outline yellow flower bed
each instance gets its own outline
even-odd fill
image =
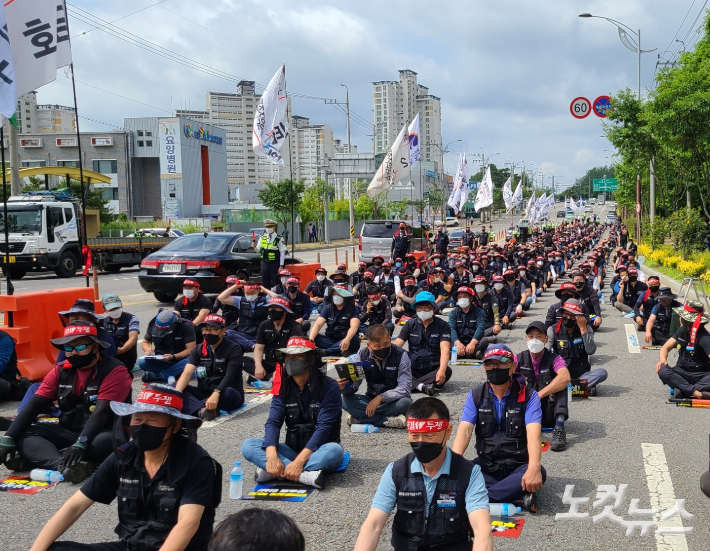
[[[683,259],[679,256],[667,256],[661,260],[661,263],[665,266],[670,268],[675,269],[679,263],[683,261]]]
[[[687,261],[682,260],[677,263],[676,269],[684,275],[690,277],[698,277],[703,272],[707,265],[702,262],[695,261],[691,260]]]
[[[710,269],[700,276],[700,278],[706,288],[710,287]]]
[[[642,244],[638,246],[638,255],[640,256],[644,256],[648,258],[652,253],[650,246],[649,246],[645,244]]]

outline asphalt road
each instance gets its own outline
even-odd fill
[[[536,515],[524,514],[525,524],[520,539],[495,538],[495,549],[644,550],[707,550],[710,546],[707,523],[710,518],[710,503],[699,490],[699,477],[708,467],[708,433],[704,410],[681,408],[665,403],[669,395],[653,371],[659,352],[647,350],[631,352],[625,330],[628,321],[607,303],[603,308],[603,324],[596,336],[598,351],[592,358],[593,367],[603,367],[609,371],[609,379],[599,387],[598,397],[572,401],[567,425],[568,449],[562,453],[548,452],[541,457],[549,478],[539,494],[540,512]],[[308,549],[328,551],[352,549],[378,483],[387,464],[410,451],[404,430],[382,429],[376,434],[352,434],[343,422],[341,437],[344,447],[353,457],[346,473],[328,475],[326,490],[313,492],[303,503],[255,504],[279,509],[293,517],[306,535]],[[241,460],[240,445],[246,437],[262,436],[269,403],[249,394],[248,401],[258,403],[244,413],[217,426],[200,429],[199,441],[225,468],[224,498],[216,516],[218,521],[254,502],[228,500],[228,473],[234,461]],[[27,550],[43,525],[76,488],[69,484],[60,484],[53,489],[30,496],[2,494],[0,500],[3,522],[2,541],[4,551]],[[653,535],[626,537],[624,527],[607,519],[591,519],[604,511],[604,506],[593,507],[599,485],[628,485],[626,494],[613,513],[627,521],[634,519],[629,513],[632,498],[638,500],[638,509],[671,509],[675,499],[685,499],[685,509],[695,517],[681,522],[693,532],[683,536]],[[149,294],[142,293],[137,283],[137,271],[100,276],[101,292],[114,291],[123,297],[125,309],[138,315],[144,328],[159,305]],[[115,540],[116,504],[110,506],[94,505],[64,538],[85,542]],[[454,423],[459,420],[468,391],[485,379],[481,368],[457,367],[451,379],[439,396],[450,408]],[[524,349],[524,326],[530,321],[544,318],[546,307],[556,300],[549,291],[511,331],[504,331],[500,338],[518,352]],[[575,485],[574,496],[591,498],[579,507],[581,514],[592,513],[579,520],[555,520],[555,515],[569,510],[562,500],[566,485]],[[70,281],[32,276],[16,284],[19,291],[81,284],[81,278]],[[379,549],[388,549],[391,523],[387,523]],[[254,470],[249,464],[245,469],[245,490],[250,488]],[[0,414],[13,413],[16,403],[0,405]],[[465,455],[470,458],[476,457],[472,444]],[[9,472],[0,466],[0,477]]]

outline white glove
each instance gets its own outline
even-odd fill
[[[521,315],[523,311],[523,308],[521,304],[517,305],[516,310],[517,315]]]

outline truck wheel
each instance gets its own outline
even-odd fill
[[[157,301],[163,303],[171,303],[175,301],[177,297],[177,294],[154,292],[154,296]]]
[[[9,275],[11,280],[18,280],[23,278],[27,273],[27,269],[18,267],[14,267],[6,268],[4,266],[2,270],[4,275],[8,275],[9,270]]]
[[[69,278],[75,276],[79,266],[76,256],[68,251],[61,254],[57,268],[54,270],[56,275],[61,278]]]

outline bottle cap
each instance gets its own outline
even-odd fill
[[[236,466],[241,466],[241,461],[237,461],[233,464]]]
[[[516,510],[517,514],[521,514],[522,512],[522,508],[520,507],[516,507]]]

